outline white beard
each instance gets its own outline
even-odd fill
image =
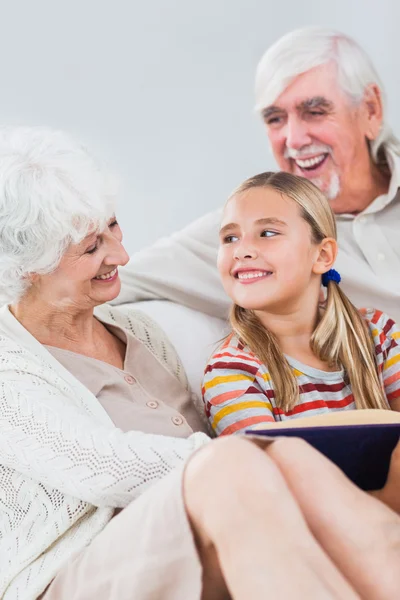
[[[322,188],[323,184],[322,180],[318,178],[310,179],[314,185],[320,189],[326,196],[329,200],[333,200],[339,195],[340,189],[340,179],[338,173],[333,173],[327,189],[325,192]]]

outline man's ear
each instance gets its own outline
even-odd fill
[[[335,262],[337,256],[338,248],[336,240],[333,238],[325,238],[318,246],[318,252],[317,257],[312,269],[314,273],[323,275],[322,274],[326,272],[332,268]]]
[[[366,87],[363,100],[365,121],[365,134],[367,139],[371,141],[375,140],[378,136],[381,129],[383,118],[382,98],[380,88],[375,84],[371,84]]]

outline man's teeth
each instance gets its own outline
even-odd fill
[[[326,155],[324,154],[320,154],[322,155],[316,156],[316,157],[304,160],[299,159],[295,159],[296,164],[301,168],[309,168],[317,165],[321,163],[324,159]]]
[[[238,275],[238,279],[250,279],[259,278],[267,275],[271,273],[270,272],[262,271],[255,271],[251,272],[239,272]]]
[[[106,274],[100,275],[95,277],[95,279],[99,279],[106,280],[112,278],[117,272],[117,268],[116,268],[110,272]]]

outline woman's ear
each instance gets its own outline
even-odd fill
[[[318,251],[316,259],[312,269],[313,273],[321,275],[326,272],[332,268],[335,262],[337,256],[338,248],[336,240],[333,238],[325,238],[318,246]]]

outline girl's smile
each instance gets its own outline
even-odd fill
[[[238,268],[233,271],[233,276],[238,279],[241,284],[248,284],[257,283],[264,279],[273,275],[272,271],[268,271],[257,269],[250,269],[245,267],[243,268]]]

